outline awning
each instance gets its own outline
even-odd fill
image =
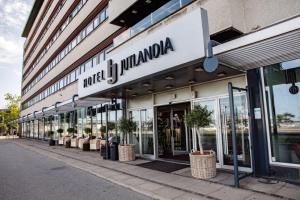
[[[104,98],[97,98],[91,97],[83,99],[78,99],[78,95],[74,95],[72,99],[67,100],[63,102],[57,102],[53,105],[52,106],[43,108],[41,111],[36,111],[21,118],[21,122],[34,120],[35,119],[39,119],[41,118],[68,112],[78,109],[78,108],[91,107],[104,103],[106,103],[110,101],[110,99]]]
[[[241,70],[246,70],[268,65],[300,58],[300,16],[298,16],[293,18],[276,24],[246,35],[239,38],[214,47],[213,49],[214,53],[218,57],[220,62],[225,65]]]

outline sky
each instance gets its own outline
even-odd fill
[[[4,108],[6,105],[4,98],[4,93],[11,93],[17,95],[21,95],[21,80],[22,68],[23,46],[25,39],[20,36],[22,32],[29,14],[31,10],[34,0],[0,0],[0,108]]]

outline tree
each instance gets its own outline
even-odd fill
[[[280,123],[289,123],[293,122],[292,118],[293,118],[296,116],[290,113],[284,112],[286,113],[280,114],[278,114],[277,117],[277,122]]]
[[[202,155],[204,154],[202,140],[201,138],[203,134],[203,128],[209,126],[212,120],[211,117],[213,113],[213,112],[208,110],[207,106],[196,105],[194,108],[191,112],[185,115],[185,122],[187,126],[193,129],[193,133],[194,133],[198,136],[198,140],[200,151],[200,152]]]
[[[20,107],[21,97],[19,96],[8,93],[7,92],[4,96],[7,103],[7,109],[0,111],[0,129],[7,131],[9,130],[9,128],[17,129],[18,127],[18,125],[17,124],[13,124],[9,125],[8,123],[16,119],[20,116]]]

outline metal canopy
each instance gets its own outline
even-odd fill
[[[276,24],[246,35],[237,39],[218,45],[213,48],[214,54],[219,58],[220,62],[224,64],[235,68],[241,70],[246,70],[277,63],[295,59],[300,58],[300,15],[291,19]]]
[[[74,95],[73,98],[63,102],[58,102],[51,106],[40,111],[37,111],[33,113],[21,118],[21,122],[34,120],[35,119],[39,119],[45,117],[49,117],[49,116],[58,114],[72,111],[77,109],[78,108],[90,107],[98,105],[102,103],[105,103],[110,101],[109,99],[97,98],[90,97],[88,98],[82,99],[78,99],[78,95]]]

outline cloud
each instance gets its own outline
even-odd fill
[[[8,92],[18,94],[20,93],[22,66],[22,59],[23,46],[25,39],[21,37],[21,33],[24,27],[30,11],[32,7],[34,0],[0,0],[0,108],[4,106],[4,98],[3,94]]]
[[[20,40],[15,40],[15,41],[7,39],[3,36],[0,35],[0,63],[3,64],[13,64],[17,62],[18,61],[22,60],[22,41]]]
[[[27,1],[17,0],[8,0],[4,1],[2,0],[0,3],[1,8],[0,11],[0,16],[2,23],[8,26],[13,28],[18,29],[23,27],[25,22],[27,18],[31,8],[31,3],[30,5]]]

